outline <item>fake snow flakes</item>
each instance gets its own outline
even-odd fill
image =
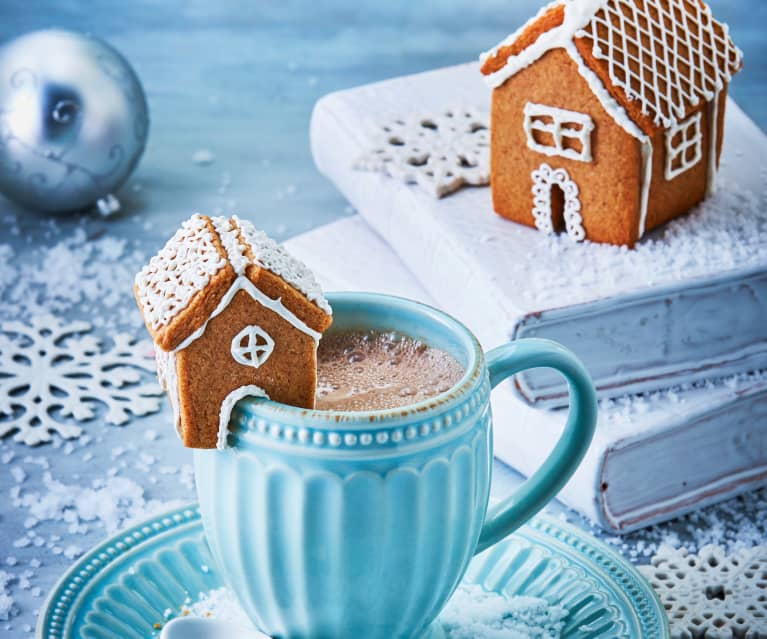
[[[68,439],[80,436],[83,431],[76,423],[94,419],[99,404],[107,408],[103,418],[107,423],[119,425],[128,421],[131,415],[142,416],[159,410],[161,389],[149,376],[155,369],[151,348],[124,334],[114,335],[112,348],[106,349],[96,336],[86,334],[92,329],[87,322],[75,322],[65,325],[51,315],[33,319],[30,324],[19,322],[3,322],[0,328],[0,438],[15,431],[14,440],[30,445],[51,441],[51,432]]]
[[[392,121],[377,126],[372,148],[355,162],[354,169],[381,172],[395,179],[408,183],[415,183],[436,198],[441,198],[467,185],[477,186],[489,184],[490,175],[489,152],[490,145],[489,122],[487,115],[474,108],[448,108],[436,114],[402,116]]]
[[[16,608],[14,600],[11,595],[9,586],[16,578],[7,572],[0,570],[0,621],[7,621],[18,612]]]
[[[441,616],[440,620],[449,639],[547,639],[560,637],[568,611],[560,606],[553,606],[543,599],[533,597],[519,596],[507,598],[494,592],[488,592],[478,585],[462,585],[454,594]]]
[[[763,545],[741,550],[728,556],[720,546],[709,545],[701,549],[697,555],[669,546],[662,546],[652,561],[652,565],[640,567],[640,571],[645,575],[661,598],[668,615],[673,639],[767,639],[767,546]]]

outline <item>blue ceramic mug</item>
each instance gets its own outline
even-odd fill
[[[219,569],[254,623],[266,634],[282,638],[385,639],[440,636],[441,630],[433,623],[462,578],[472,557],[512,533],[554,497],[578,466],[592,439],[596,418],[596,397],[589,374],[569,350],[547,340],[519,340],[484,354],[472,333],[453,318],[416,302],[380,295],[349,293],[329,296],[335,314],[332,330],[365,329],[396,330],[451,353],[465,368],[465,375],[455,387],[433,399],[401,409],[344,413],[306,410],[257,399],[242,400],[232,413],[228,450],[195,450],[196,483],[206,536]],[[570,413],[561,439],[542,467],[508,499],[487,513],[493,460],[490,401],[490,389],[517,372],[534,367],[554,367],[568,379],[571,391]]]

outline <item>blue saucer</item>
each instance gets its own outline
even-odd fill
[[[195,504],[152,518],[107,540],[82,557],[63,577],[51,592],[40,614],[36,631],[37,639],[145,639],[157,637],[167,609],[177,612],[187,597],[196,600],[199,594],[224,585],[215,571],[203,534],[199,512]],[[663,607],[650,586],[633,567],[599,541],[572,527],[540,515],[509,539],[474,558],[464,582],[480,584],[489,590],[504,594],[540,597],[554,604],[561,604],[570,611],[562,639],[667,639],[670,635]]]

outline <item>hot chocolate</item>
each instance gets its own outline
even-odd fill
[[[322,410],[355,411],[388,409],[410,405],[435,396],[448,390],[458,382],[464,373],[462,366],[448,353],[397,332],[349,331],[329,334],[322,338],[318,351],[318,379],[315,408]]]

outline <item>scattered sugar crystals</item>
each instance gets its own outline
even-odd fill
[[[688,406],[703,407],[708,398],[717,394],[718,398],[723,394],[742,395],[746,393],[767,390],[767,370],[738,374],[721,379],[701,381],[677,385],[663,390],[634,395],[629,395],[600,401],[600,424],[611,429],[621,428],[627,430],[637,424],[637,417],[662,408],[672,411],[675,406]],[[692,395],[690,391],[698,391]]]
[[[675,520],[622,536],[606,536],[593,524],[592,532],[617,548],[634,563],[644,564],[665,545],[685,549],[690,552],[696,552],[708,545],[720,546],[728,554],[763,544],[767,541],[767,486],[706,508],[698,510]]]
[[[146,473],[147,456],[134,441],[115,447],[123,452],[113,463],[116,476],[84,481],[79,480],[78,473],[64,470],[77,467],[77,461],[85,450],[111,450],[101,438],[82,437],[73,444],[72,462],[63,462],[56,467],[60,475],[54,476],[47,455],[21,455],[8,449],[12,444],[0,442],[0,461],[5,460],[5,468],[0,467],[0,472],[6,472],[6,511],[3,518],[3,541],[6,556],[0,558],[0,623],[0,631],[21,631],[25,626],[34,624],[40,600],[65,568],[95,543],[118,530],[134,524],[146,517],[186,503],[193,493],[193,472],[190,464],[178,464],[173,471],[174,479],[163,492],[172,496],[182,495],[183,499],[164,500],[149,498],[139,481]],[[58,455],[67,445],[56,436],[47,451],[58,449]]]
[[[542,309],[551,304],[560,307],[584,302],[584,295],[606,298],[619,293],[683,281],[762,266],[767,262],[767,179],[763,179],[759,193],[744,189],[721,175],[717,193],[686,215],[676,219],[650,234],[638,244],[634,250],[603,244],[575,245],[566,236],[530,234],[529,242],[528,267],[517,273],[518,256],[504,254],[505,234],[512,241],[521,232],[503,220],[492,222],[500,241],[493,245],[482,245],[486,251],[492,251],[487,258],[499,261],[499,270],[511,274],[504,283],[506,291],[519,290],[527,301]]]
[[[15,251],[10,245],[0,243],[0,298],[3,302],[3,320],[24,319],[43,314],[87,311],[90,321],[96,326],[138,328],[141,324],[140,316],[132,300],[132,284],[134,276],[144,261],[144,256],[135,243],[108,235],[88,234],[82,226],[78,226],[70,233],[48,246],[41,244]],[[52,219],[53,236],[58,237],[59,231]]]
[[[479,585],[461,585],[453,596],[440,617],[447,639],[555,639],[560,636],[568,611],[560,606],[552,606],[542,599],[529,597],[517,597],[507,598],[492,592],[487,592]],[[196,617],[212,618],[247,627],[252,625],[231,591],[225,586],[200,595],[199,601],[182,606],[179,614]]]
[[[215,157],[212,151],[208,149],[203,148],[195,151],[192,155],[192,159],[193,163],[199,166],[207,166],[211,164],[215,161]]]
[[[13,616],[19,612],[11,595],[10,590],[10,584],[17,581],[14,576],[4,570],[0,570],[0,621],[7,621]]]

